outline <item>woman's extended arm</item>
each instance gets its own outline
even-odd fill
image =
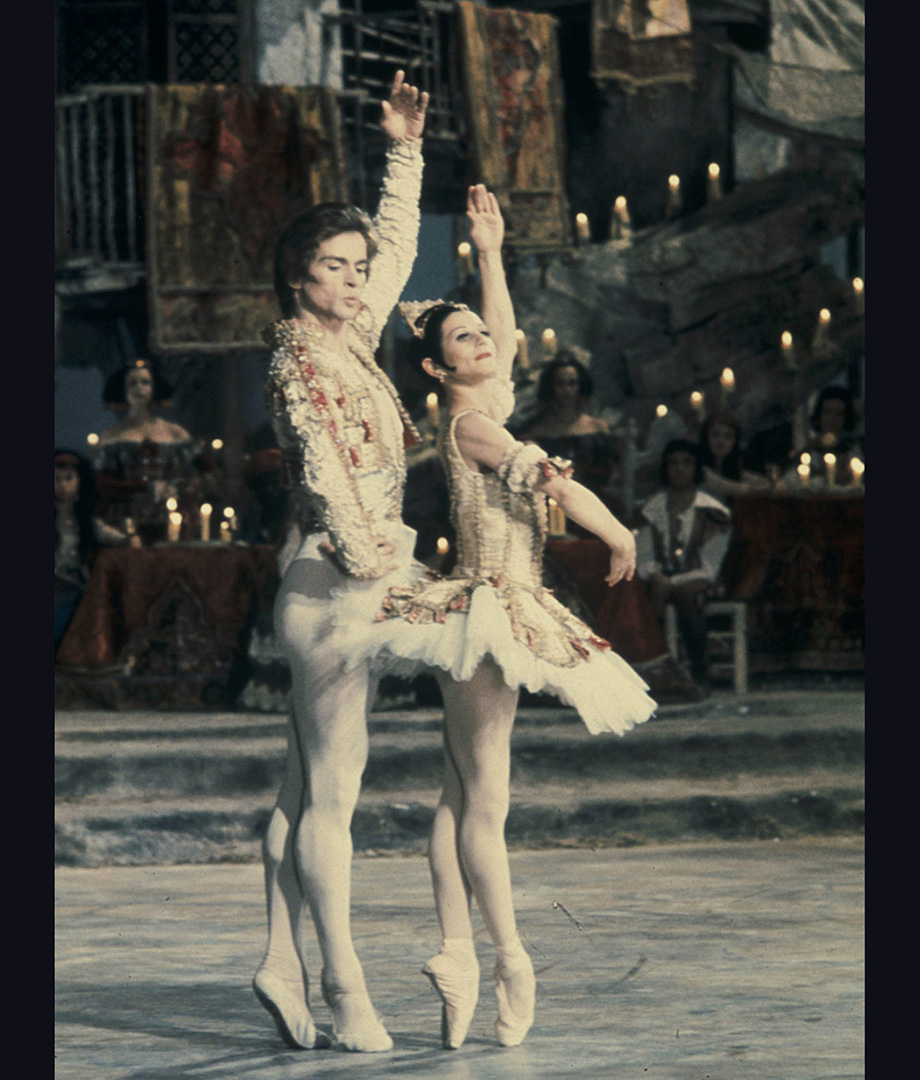
[[[496,197],[483,184],[469,187],[467,215],[470,221],[470,236],[477,250],[481,279],[483,308],[482,317],[496,345],[499,377],[504,378],[510,377],[517,350],[515,317],[506,279],[501,252],[504,234],[504,224]]]
[[[605,579],[610,586],[622,579],[631,580],[635,572],[636,548],[633,533],[620,523],[596,495],[555,468],[542,469],[542,462],[551,460],[538,446],[519,443],[503,428],[479,413],[467,413],[458,419],[455,430],[457,446],[466,461],[475,466],[485,466],[494,470],[516,491],[531,487],[555,499],[565,513],[580,525],[603,540],[611,550],[610,569]]]

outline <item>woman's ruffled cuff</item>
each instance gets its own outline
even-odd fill
[[[542,480],[558,475],[568,478],[572,475],[572,463],[559,457],[549,457],[539,445],[518,443],[508,451],[498,467],[497,473],[511,491],[522,494],[533,489]]]

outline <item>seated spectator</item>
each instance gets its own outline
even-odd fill
[[[251,454],[244,468],[244,480],[255,497],[244,515],[240,539],[250,543],[280,545],[284,542],[289,522],[289,490],[284,486],[282,472],[283,464],[281,451],[276,447],[266,447]]]
[[[740,426],[734,417],[726,413],[714,413],[706,419],[700,432],[699,456],[703,471],[702,489],[717,498],[729,500],[735,495],[744,494],[758,488],[766,488],[769,482],[763,477],[744,468],[740,439]]]
[[[567,350],[560,350],[553,359],[541,370],[537,390],[537,400],[543,408],[541,414],[525,433],[527,438],[542,439],[547,436],[556,437],[609,433],[609,426],[603,418],[592,416],[589,411],[594,388],[592,379],[586,366]]]
[[[55,522],[54,539],[55,615],[55,650],[60,643],[83,594],[97,545],[141,544],[136,535],[128,535],[107,525],[95,516],[97,495],[94,471],[90,463],[80,455],[68,450],[56,449],[54,453],[54,488]]]
[[[648,584],[654,612],[661,621],[668,602],[676,607],[679,630],[687,652],[694,681],[704,689],[707,682],[706,628],[704,611],[706,597],[713,593],[728,547],[730,535],[730,512],[726,506],[700,488],[703,472],[696,445],[686,439],[675,439],[668,443],[662,456],[659,479],[662,489],[645,504],[641,512],[642,524],[637,539],[637,575]]]
[[[197,476],[196,462],[201,448],[185,428],[156,414],[168,403],[173,390],[156,368],[146,359],[137,359],[115,373],[106,383],[103,394],[103,404],[123,416],[101,433],[96,464],[99,480],[100,496],[109,522],[115,522],[127,516],[144,517],[144,507],[136,504],[148,500],[158,504],[170,496],[182,496],[183,484]],[[132,507],[132,496],[141,496]]]
[[[550,455],[562,457],[572,462],[575,479],[598,495],[614,513],[622,515],[624,510],[611,489],[619,483],[619,456],[616,437],[605,419],[592,415],[590,411],[594,385],[587,367],[569,350],[561,350],[541,371],[537,388],[537,398],[542,410],[534,422],[520,433],[520,439],[537,441]],[[576,535],[590,535],[570,522],[570,529]]]
[[[821,476],[825,473],[824,454],[830,452],[836,455],[835,482],[846,483],[849,478],[848,464],[850,456],[854,455],[865,461],[864,440],[856,434],[857,421],[855,404],[852,396],[846,388],[839,386],[827,386],[819,393],[810,418],[811,430],[804,445],[794,450],[789,473],[793,475],[804,452],[811,455],[810,467],[813,475]]]

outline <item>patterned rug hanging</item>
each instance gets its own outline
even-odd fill
[[[556,19],[551,16],[505,9],[492,9],[461,0],[459,10],[462,65],[468,111],[471,180],[481,181],[495,191],[506,220],[506,243],[518,249],[550,249],[571,244],[571,226],[565,190],[565,172],[562,83],[560,78]]]
[[[347,180],[335,93],[322,87],[186,85],[148,86],[148,225],[150,348],[153,353],[211,353],[236,348],[264,348],[259,331],[278,315],[273,286],[273,250],[280,229],[291,216],[323,201],[347,201]]]
[[[629,93],[645,87],[676,83],[693,83],[695,74],[695,66],[688,0],[592,0],[592,78],[600,84],[614,82]]]

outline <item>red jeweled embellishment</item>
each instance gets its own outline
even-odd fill
[[[592,637],[589,639],[596,648],[603,650],[608,650],[612,648],[611,644],[604,639],[596,637]]]
[[[372,441],[372,431],[370,423],[368,420],[364,419],[361,422],[365,432],[365,436],[364,441],[368,442]]]

